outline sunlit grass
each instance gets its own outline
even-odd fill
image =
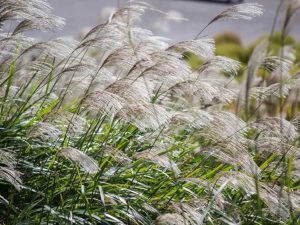
[[[240,82],[235,81],[240,62],[232,59],[215,55],[214,39],[196,39],[169,45],[164,38],[154,36],[150,31],[137,27],[135,23],[149,7],[146,3],[130,3],[112,15],[107,23],[96,26],[80,41],[61,38],[41,43],[22,35],[24,31],[35,29],[40,30],[61,28],[63,20],[51,14],[51,7],[44,0],[0,0],[0,21],[6,24],[15,19],[20,23],[14,28],[3,28],[0,43],[0,220],[4,224],[266,224],[297,224],[299,220],[299,164],[298,133],[299,117],[293,112],[286,121],[283,108],[288,103],[298,104],[298,99],[292,97],[298,93],[299,73],[293,71],[296,60],[294,51],[283,44],[277,56],[269,54],[267,41],[255,47]],[[232,7],[216,16],[209,24],[224,19],[249,19],[262,13],[259,4],[246,4]],[[278,108],[277,117],[268,117],[269,101]],[[198,58],[193,62],[189,61],[191,56]]]

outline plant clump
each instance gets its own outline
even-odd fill
[[[214,39],[200,38],[201,33],[193,40],[170,44],[168,40],[138,26],[138,21],[151,6],[147,3],[131,1],[122,8],[112,14],[106,23],[95,26],[80,40],[61,38],[48,41],[37,41],[24,35],[24,31],[36,29],[44,30],[61,28],[64,20],[52,14],[50,5],[44,0],[0,0],[0,20],[1,24],[0,53],[0,221],[4,224],[223,224],[299,224],[300,207],[299,176],[299,116],[295,115],[285,119],[285,100],[297,92],[300,80],[299,71],[291,74],[290,70],[296,58],[291,48],[282,47],[284,54],[271,55],[266,41],[256,46],[240,83],[235,80],[240,62],[223,56],[215,55]],[[263,10],[259,4],[248,3],[233,6],[216,16],[208,24],[224,19],[250,19],[261,14]],[[270,117],[267,113],[270,100],[279,108],[275,117]],[[191,67],[187,60],[190,53],[200,58],[198,66]],[[296,13],[294,8],[287,13]],[[5,25],[12,24],[13,28]]]

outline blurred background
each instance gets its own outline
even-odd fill
[[[174,41],[178,41],[191,39],[216,15],[234,3],[227,3],[227,0],[145,0],[155,8],[167,13],[165,14],[153,11],[147,13],[141,23],[143,27],[152,30],[155,34],[170,38]],[[104,22],[115,9],[123,5],[128,1],[120,0],[48,0],[54,9],[54,14],[66,18],[66,25],[64,29],[58,33],[44,34],[48,37],[67,36],[75,36],[84,31],[97,24]],[[220,33],[228,32],[235,33],[241,37],[241,41],[247,44],[261,36],[270,32],[275,15],[279,0],[246,0],[243,2],[256,2],[263,5],[265,12],[263,16],[250,21],[243,20],[230,22],[225,21],[216,23],[211,26],[203,33],[203,37],[213,37]],[[299,14],[292,20],[290,33],[296,40],[300,40],[300,31],[299,26],[300,18]],[[280,16],[277,24],[277,29],[279,29],[283,19],[284,12],[283,8],[280,12]]]

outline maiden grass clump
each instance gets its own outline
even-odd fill
[[[63,20],[51,14],[51,8],[45,0],[0,0],[1,39],[0,64],[0,220],[3,224],[297,224],[299,220],[300,199],[299,182],[298,115],[289,120],[285,119],[284,102],[293,92],[297,93],[299,73],[290,74],[290,69],[294,63],[293,52],[284,46],[279,56],[270,56],[268,49],[268,42],[264,42],[256,47],[245,71],[243,84],[234,81],[240,62],[214,54],[214,40],[200,38],[202,31],[195,39],[171,44],[165,38],[154,36],[152,32],[138,26],[138,20],[150,6],[146,3],[131,1],[112,15],[107,22],[96,26],[79,41],[63,38],[46,41],[37,41],[24,35],[24,31],[35,29],[44,30],[61,28]],[[261,5],[248,3],[230,8],[216,16],[209,24],[228,18],[250,19],[262,13]],[[280,109],[276,118],[265,116],[268,101],[272,98]],[[192,68],[187,60],[186,53],[198,56],[202,64]],[[12,20],[15,27],[7,27]],[[262,77],[257,75],[262,71],[266,74]],[[266,82],[273,77],[274,83]]]

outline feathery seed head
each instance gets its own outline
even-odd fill
[[[235,19],[241,19],[250,20],[255,17],[258,16],[262,15],[263,13],[262,5],[261,5],[257,3],[244,3],[242,4],[238,4],[231,7],[227,9],[214,18],[211,23],[216,21],[219,20],[228,18]]]
[[[65,157],[67,159],[79,165],[85,172],[93,174],[98,172],[99,169],[97,161],[96,161],[81,151],[77,149],[69,147],[70,148],[64,148],[59,151],[59,156]]]

